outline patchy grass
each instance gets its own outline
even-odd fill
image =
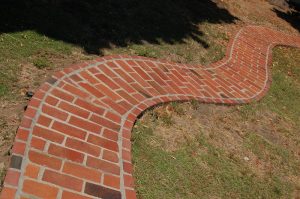
[[[157,58],[162,58],[173,61],[177,62],[186,63],[208,64],[219,60],[224,57],[225,53],[225,48],[229,38],[228,34],[222,29],[217,25],[212,24],[205,22],[198,26],[204,34],[195,38],[189,37],[185,38],[183,42],[175,42],[171,44],[163,41],[164,40],[158,40],[156,44],[152,44],[147,42],[146,41],[140,44],[129,44],[125,47],[121,47],[109,49],[106,49],[103,51],[105,55],[116,54],[126,54],[143,56]],[[208,43],[205,45],[201,45],[197,42],[198,38],[200,40],[206,41]]]
[[[47,68],[49,68],[51,65],[51,63],[49,62],[50,61],[44,58],[40,58],[33,60],[34,67],[35,66],[40,69]]]
[[[133,133],[133,151],[134,173],[139,198],[147,199],[154,198],[262,198],[292,198],[300,195],[300,139],[299,135],[300,129],[300,72],[300,50],[289,48],[277,47],[274,51],[273,72],[273,83],[267,96],[259,102],[242,106],[229,107],[199,104],[195,101],[181,104],[173,103],[150,110],[136,123]],[[166,125],[162,115],[168,115],[169,120],[173,121],[172,125]]]

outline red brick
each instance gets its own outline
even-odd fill
[[[79,166],[81,165],[74,164],[67,162],[64,164],[63,171],[65,173],[71,175],[88,180],[93,181],[99,183],[101,182],[102,174],[102,173],[97,170],[92,169],[84,166]]]
[[[39,167],[32,164],[28,164],[26,168],[25,175],[26,176],[31,178],[35,178],[35,180],[38,176],[39,172]]]
[[[97,89],[101,90],[105,95],[115,101],[120,100],[121,98],[121,97],[117,95],[114,91],[114,90],[111,89],[103,84],[99,84],[95,87],[97,87]]]
[[[128,75],[120,69],[114,69],[114,71],[118,73],[125,81],[129,83],[134,82],[134,80]]]
[[[23,188],[23,192],[34,195],[35,196],[43,198],[56,198],[56,197],[58,193],[58,188],[48,185],[36,182],[32,180],[29,180],[25,179],[24,181]]]
[[[31,126],[32,122],[32,118],[23,117],[23,118],[19,127],[20,128],[24,128],[29,129]]]
[[[127,173],[132,174],[133,172],[133,167],[131,163],[127,162],[123,162],[123,170]]]
[[[131,96],[126,92],[124,90],[120,90],[119,92],[118,90],[118,94],[125,100],[132,104],[138,104],[139,103],[136,99]]]
[[[59,100],[51,96],[47,96],[47,99],[46,97],[45,102],[51,105],[56,106],[59,101]]]
[[[126,198],[129,199],[137,199],[137,197],[135,191],[133,190],[126,189]]]
[[[116,74],[114,72],[113,73],[111,69],[108,69],[110,68],[105,65],[103,64],[98,66],[100,70],[101,69],[103,72],[103,73],[107,75],[112,78],[116,77]],[[114,63],[111,62],[106,63],[107,65],[112,64]]]
[[[124,174],[123,178],[124,176],[124,183],[125,187],[134,188],[134,180],[132,176],[130,175],[128,175]]]
[[[61,102],[59,105],[59,109],[60,108],[65,111],[68,112],[69,112],[76,115],[80,117],[87,118],[88,118],[88,117],[90,113],[90,112],[80,108],[77,106],[75,106],[65,102]]]
[[[88,156],[87,162],[87,166],[94,168],[99,169],[105,172],[111,173],[117,175],[121,174],[120,173],[120,169],[119,166],[116,165],[112,163],[95,158],[89,157]]]
[[[49,170],[45,170],[44,174],[42,179],[47,182],[63,187],[74,190],[79,192],[82,190],[83,182],[83,181],[76,178],[72,177]]]
[[[89,97],[89,94],[75,87],[68,84],[67,84],[62,88],[69,92],[73,94],[74,95],[76,95],[82,98],[84,98],[84,99]]]
[[[91,75],[85,70],[80,72],[80,76],[82,77],[87,81],[93,85],[97,84],[98,82],[99,84],[99,81]]]
[[[33,118],[35,115],[37,111],[35,111],[37,110],[33,108],[29,106],[28,106],[25,112],[24,116],[31,118]]]
[[[103,150],[103,154],[102,158],[108,161],[109,161],[113,162],[118,163],[119,159],[117,153],[111,152],[113,151]]]
[[[102,102],[103,103],[107,105],[109,107],[116,111],[122,115],[126,113],[127,111],[128,110],[119,105],[114,101],[113,101],[109,98],[105,98],[101,100]],[[126,107],[129,108],[131,107]]]
[[[122,156],[123,160],[125,160],[131,162],[131,153],[129,151],[123,150],[122,151]]]
[[[106,118],[114,122],[119,124],[121,121],[121,116],[120,116],[109,111],[105,114],[105,118]]]
[[[92,115],[90,119],[92,121],[112,130],[118,131],[120,129],[120,125],[110,121],[110,120],[105,119],[107,118],[96,116],[98,115]]]
[[[152,80],[150,76],[145,72],[144,73],[144,69],[143,71],[138,65],[137,67],[133,67],[134,70],[145,80]]]
[[[50,123],[51,123],[52,119],[43,115],[40,115],[37,122],[39,124],[46,127],[49,127]]]
[[[5,187],[4,187],[1,192],[1,194],[0,199],[15,199],[15,195],[17,190],[13,188]]]
[[[66,101],[71,102],[75,99],[74,98],[72,95],[68,94],[67,93],[57,89],[54,89],[51,93],[58,98],[62,99]]]
[[[94,133],[99,134],[102,128],[100,125],[84,120],[79,118],[75,117],[72,116],[69,121],[70,124],[74,124],[73,125],[89,131]],[[93,121],[92,118],[91,120]]]
[[[6,174],[5,180],[5,184],[7,184],[13,186],[17,186],[19,182],[20,174],[21,173],[14,170],[9,169]]]
[[[53,117],[64,121],[68,118],[68,114],[58,109],[44,104],[42,108],[42,112]]]
[[[62,199],[92,199],[92,198],[80,195],[66,191],[63,191],[62,195]]]
[[[122,88],[123,89],[129,93],[132,93],[136,91],[136,90],[131,87],[133,86],[131,86],[126,82],[120,78],[116,77],[118,78],[114,78],[114,80],[117,84],[121,86]]]
[[[104,182],[103,180],[104,185],[118,189],[120,189],[120,178],[115,176],[110,175],[106,175],[105,173],[104,178]]]
[[[21,142],[15,142],[13,146],[12,151],[15,155],[16,154],[24,155],[26,146],[26,144]]]
[[[32,139],[30,145],[31,147],[42,151],[44,148],[46,143],[47,142],[41,139],[35,138],[37,137],[32,137]]]
[[[53,142],[62,143],[64,139],[64,136],[48,129],[37,126],[36,125],[33,129],[33,135],[38,136],[36,137],[41,137],[45,139],[49,140]]]
[[[49,156],[43,153],[38,153],[34,151],[29,151],[29,159],[33,162],[37,164],[45,166],[53,169],[58,170],[61,168],[62,161],[56,158],[52,157]]]
[[[27,141],[29,133],[29,131],[24,129],[18,128],[17,134],[16,135],[16,139],[20,140]]]
[[[87,141],[94,144],[104,148],[118,152],[118,146],[117,142],[112,141],[101,137],[96,136],[92,134],[90,134]]]
[[[102,136],[106,138],[114,141],[118,141],[118,133],[115,131],[110,130],[108,129],[104,129],[103,134]]]
[[[98,98],[100,98],[104,96],[104,94],[94,87],[86,83],[80,83],[79,85],[91,94]]]
[[[61,147],[57,145],[51,144],[49,147],[48,152],[49,154],[54,155],[58,157],[65,158],[72,161],[76,162],[81,163],[83,162],[84,156],[83,154],[76,151],[72,150],[62,147]]]
[[[76,106],[77,104],[78,106],[90,111],[99,115],[103,115],[104,111],[105,112],[103,108],[98,107],[92,104],[87,102],[80,99],[77,99],[75,102]]]
[[[85,133],[87,132],[80,129],[70,126],[69,125],[58,122],[54,122],[54,124],[52,126],[53,129],[60,132],[70,136],[76,137],[80,139],[85,139],[87,133]]]
[[[103,74],[99,74],[95,76],[99,79],[99,80],[105,84],[110,88],[115,90],[116,89],[120,88],[118,85],[106,76]]]
[[[83,152],[90,154],[90,155],[98,157],[100,155],[101,149],[97,146],[92,145],[87,143],[88,142],[76,140],[71,138],[68,138],[66,142],[66,146]]]

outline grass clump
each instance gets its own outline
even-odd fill
[[[45,58],[36,58],[38,59],[34,59],[33,61],[34,67],[35,65],[38,69],[42,69],[51,67],[51,63]]]

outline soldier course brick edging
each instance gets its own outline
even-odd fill
[[[182,64],[143,57],[119,55],[103,57],[95,60],[67,68],[57,73],[40,87],[30,101],[18,130],[13,147],[10,167],[7,172],[2,193],[0,198],[4,199],[21,198],[47,198],[80,199],[96,198],[113,199],[135,199],[134,180],[132,176],[131,151],[131,130],[137,117],[146,109],[156,104],[173,101],[198,100],[205,103],[236,104],[247,103],[262,98],[268,90],[271,80],[269,69],[271,61],[271,49],[276,45],[286,45],[300,48],[300,37],[287,35],[264,27],[248,26],[241,29],[229,43],[225,58],[208,66]]]

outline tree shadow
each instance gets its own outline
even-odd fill
[[[289,9],[286,11],[274,8],[273,10],[277,15],[279,17],[283,19],[289,23],[290,23],[291,26],[298,30],[299,33],[300,31],[300,4],[294,3],[290,1],[285,2],[288,4]]]
[[[83,47],[87,53],[97,54],[101,54],[101,49],[113,46],[126,46],[130,43],[140,43],[144,41],[151,43],[156,43],[163,41],[171,44],[177,42],[184,42],[185,38],[191,37],[205,47],[208,47],[208,43],[201,39],[203,32],[199,31],[198,25],[205,22],[212,23],[234,23],[237,18],[230,14],[226,9],[218,7],[216,3],[210,0],[164,0],[160,1],[154,0],[17,0],[13,1],[9,0],[2,0],[0,4],[0,33],[6,33],[27,30],[32,30],[57,40],[60,40]]]

